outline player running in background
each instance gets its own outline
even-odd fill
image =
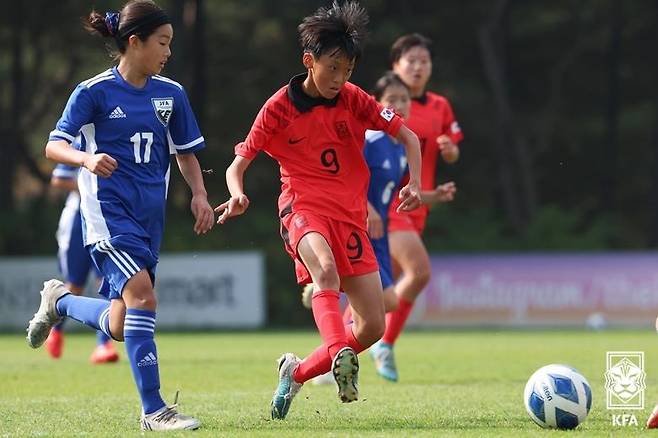
[[[83,295],[89,272],[93,270],[96,278],[100,278],[100,273],[94,265],[89,253],[83,245],[82,227],[80,211],[80,198],[77,186],[78,167],[58,164],[53,171],[51,181],[51,186],[69,191],[58,225],[57,233],[59,270],[66,282],[64,287],[75,295]],[[97,344],[90,357],[90,361],[95,364],[115,362],[120,358],[115,350],[110,337],[101,330],[97,330]],[[51,357],[57,359],[62,355],[64,340],[63,330],[64,320],[53,326],[45,343],[45,347]],[[81,139],[77,136],[73,146],[79,148]]]
[[[436,194],[425,198],[424,206],[412,212],[399,212],[397,198],[392,202],[389,219],[389,241],[394,270],[400,273],[395,289],[399,301],[397,310],[386,315],[386,330],[382,339],[371,348],[371,354],[375,357],[378,373],[387,379],[397,381],[398,375],[393,353],[393,347],[406,322],[417,297],[429,281],[431,269],[428,253],[421,238],[430,206],[438,200],[440,186],[435,188],[436,166],[439,153],[447,163],[454,163],[459,157],[458,143],[462,140],[463,136],[447,98],[425,90],[432,71],[431,41],[419,34],[411,34],[397,38],[391,49],[391,57],[392,69],[405,83],[411,91],[412,102],[408,125],[419,137],[422,155],[422,172],[421,189],[425,192]]]
[[[119,13],[108,13],[103,16],[92,10],[86,25],[89,32],[113,39],[119,51],[118,65],[78,85],[71,95],[61,118],[50,135],[46,150],[47,157],[58,162],[81,167],[78,183],[80,193],[85,244],[103,276],[100,293],[112,301],[75,296],[56,280],[45,282],[40,306],[28,328],[28,342],[34,349],[43,344],[51,327],[67,316],[102,331],[116,340],[125,341],[127,356],[142,403],[141,428],[147,430],[195,429],[201,425],[197,419],[177,413],[176,403],[167,407],[160,394],[159,367],[154,335],[156,318],[155,274],[163,231],[171,152],[175,150],[177,163],[192,192],[191,210],[196,220],[194,230],[198,235],[212,229],[214,215],[208,201],[199,164],[194,153],[204,147],[204,142],[183,87],[173,80],[158,75],[169,58],[173,30],[167,14],[150,0],[129,1]],[[82,151],[72,148],[70,144],[80,131],[82,135]]]
[[[231,198],[216,208],[221,214],[217,222],[224,223],[228,218],[244,213],[250,203],[243,190],[243,175],[260,150],[277,160],[281,169],[282,191],[278,202],[282,236],[287,251],[295,263],[297,279],[300,284],[312,282],[317,286],[312,301],[313,315],[324,343],[302,361],[290,352],[279,359],[279,383],[271,403],[272,418],[283,419],[287,414],[292,400],[307,380],[331,370],[338,386],[340,401],[351,402],[358,399],[358,353],[380,338],[384,328],[384,308],[378,267],[366,230],[366,200],[369,174],[362,150],[366,129],[380,130],[394,136],[405,146],[411,174],[410,181],[400,192],[400,210],[412,210],[419,206],[420,151],[417,138],[394,112],[384,108],[365,92],[348,81],[359,56],[368,18],[366,11],[355,2],[334,3],[331,7],[318,9],[314,14],[305,18],[298,28],[303,51],[302,62],[307,71],[294,77],[268,100],[260,111],[245,141],[235,146],[236,157],[226,173]],[[344,290],[353,308],[354,324],[345,325],[340,314],[339,289]]]

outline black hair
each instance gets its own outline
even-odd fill
[[[393,85],[403,86],[410,93],[410,89],[398,75],[391,71],[387,71],[387,72],[377,80],[374,87],[371,92],[374,98],[378,101],[382,98],[387,88]]]
[[[131,35],[136,35],[141,41],[146,41],[151,34],[153,34],[158,27],[164,24],[170,23],[170,20],[162,9],[151,0],[129,0],[118,13],[112,12],[108,12],[104,15],[94,10],[82,21],[85,28],[89,33],[100,36],[104,38],[113,38],[120,55],[126,52],[127,42]]]
[[[309,52],[316,58],[335,48],[345,54],[349,59],[358,60],[362,53],[362,45],[367,33],[366,29],[369,19],[367,12],[355,1],[346,1],[341,5],[335,0],[330,8],[324,7],[319,8],[314,14],[304,18],[298,29],[300,36],[300,42],[304,52]]]
[[[420,46],[426,49],[430,53],[430,57],[432,57],[432,40],[418,33],[412,33],[400,37],[392,44],[390,52],[390,63],[392,65],[399,61],[405,52],[414,47]]]

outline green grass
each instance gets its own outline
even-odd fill
[[[402,380],[396,384],[383,381],[375,374],[369,357],[362,355],[360,379],[361,400],[351,404],[340,404],[332,387],[305,386],[293,403],[288,418],[283,421],[270,421],[269,402],[277,380],[275,359],[285,350],[305,355],[320,341],[316,334],[309,332],[178,334],[163,333],[157,335],[163,395],[171,403],[177,389],[181,389],[181,411],[200,417],[204,426],[193,436],[270,436],[274,437],[357,436],[436,436],[459,437],[520,436],[640,436],[648,432],[641,427],[614,427],[605,405],[604,378],[606,350],[644,350],[647,375],[646,410],[637,412],[638,422],[643,423],[658,396],[658,352],[654,347],[658,340],[653,333],[632,331],[583,332],[579,331],[486,332],[480,331],[458,332],[406,332],[395,349]],[[139,436],[139,401],[125,357],[117,365],[93,366],[87,362],[94,340],[92,334],[67,334],[64,357],[57,361],[50,360],[44,351],[32,351],[20,335],[0,335],[0,436]],[[594,401],[591,414],[585,423],[573,432],[543,431],[530,420],[523,407],[522,394],[526,380],[535,369],[550,363],[567,363],[579,369],[592,384]]]

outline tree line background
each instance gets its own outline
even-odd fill
[[[445,2],[361,0],[371,16],[370,39],[351,80],[367,90],[388,67],[388,48],[399,35],[418,31],[434,40],[434,72],[428,88],[449,97],[465,135],[458,164],[438,166],[438,180],[458,183],[457,201],[433,210],[424,236],[431,252],[618,250],[654,248],[658,242],[658,43],[658,0],[583,0],[474,0]],[[90,1],[37,1],[12,3],[0,16],[0,255],[53,254],[57,251],[54,233],[64,198],[47,187],[53,165],[44,158],[43,147],[75,84],[113,65],[101,39],[85,35],[79,19],[91,10]],[[303,17],[329,1],[293,0],[160,0],[172,18],[175,32],[172,56],[164,74],[185,85],[208,146],[199,155],[212,205],[227,198],[223,172],[233,158],[233,144],[243,139],[263,102],[295,74],[303,71],[296,27]],[[311,317],[300,308],[291,262],[282,250],[275,204],[279,192],[278,165],[262,155],[247,172],[246,190],[252,204],[247,214],[199,238],[193,234],[188,191],[180,176],[173,177],[163,251],[262,250],[266,255],[269,320],[273,323],[307,323]],[[97,10],[118,9],[123,2],[96,0]]]

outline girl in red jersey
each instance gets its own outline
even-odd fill
[[[285,419],[292,400],[305,381],[331,370],[337,383],[341,402],[351,402],[357,399],[358,353],[380,338],[384,330],[384,307],[378,265],[367,235],[367,194],[369,174],[362,150],[366,129],[381,130],[393,136],[404,145],[409,162],[410,180],[400,191],[399,211],[410,211],[420,206],[420,150],[417,137],[392,110],[384,108],[365,92],[348,81],[359,55],[368,18],[366,12],[355,2],[335,3],[329,8],[321,8],[303,20],[298,29],[303,50],[302,62],[307,72],[295,76],[269,99],[260,111],[245,141],[235,146],[236,157],[225,173],[231,198],[215,209],[220,212],[219,223],[245,212],[250,202],[242,189],[244,172],[261,149],[280,164],[282,188],[279,204],[281,231],[286,250],[294,260],[298,282],[316,284],[311,306],[323,344],[302,361],[290,352],[279,359],[279,383],[271,403],[272,418]],[[353,309],[354,324],[344,325],[339,308],[339,290],[345,291]]]
[[[409,118],[405,122],[418,135],[421,146],[422,158],[422,171],[421,188],[425,205],[410,213],[400,212],[397,201],[392,203],[389,219],[389,244],[394,270],[401,274],[395,288],[399,300],[397,310],[386,315],[386,329],[382,340],[373,345],[370,352],[375,359],[378,373],[389,380],[397,380],[398,376],[393,354],[393,347],[412,309],[414,301],[429,281],[431,268],[428,254],[421,237],[429,210],[429,206],[437,202],[442,186],[435,186],[435,173],[439,153],[445,162],[454,163],[459,157],[458,143],[462,140],[463,136],[447,98],[425,90],[432,71],[431,41],[419,34],[409,34],[397,39],[391,49],[391,61],[393,70],[411,90],[412,104]]]

